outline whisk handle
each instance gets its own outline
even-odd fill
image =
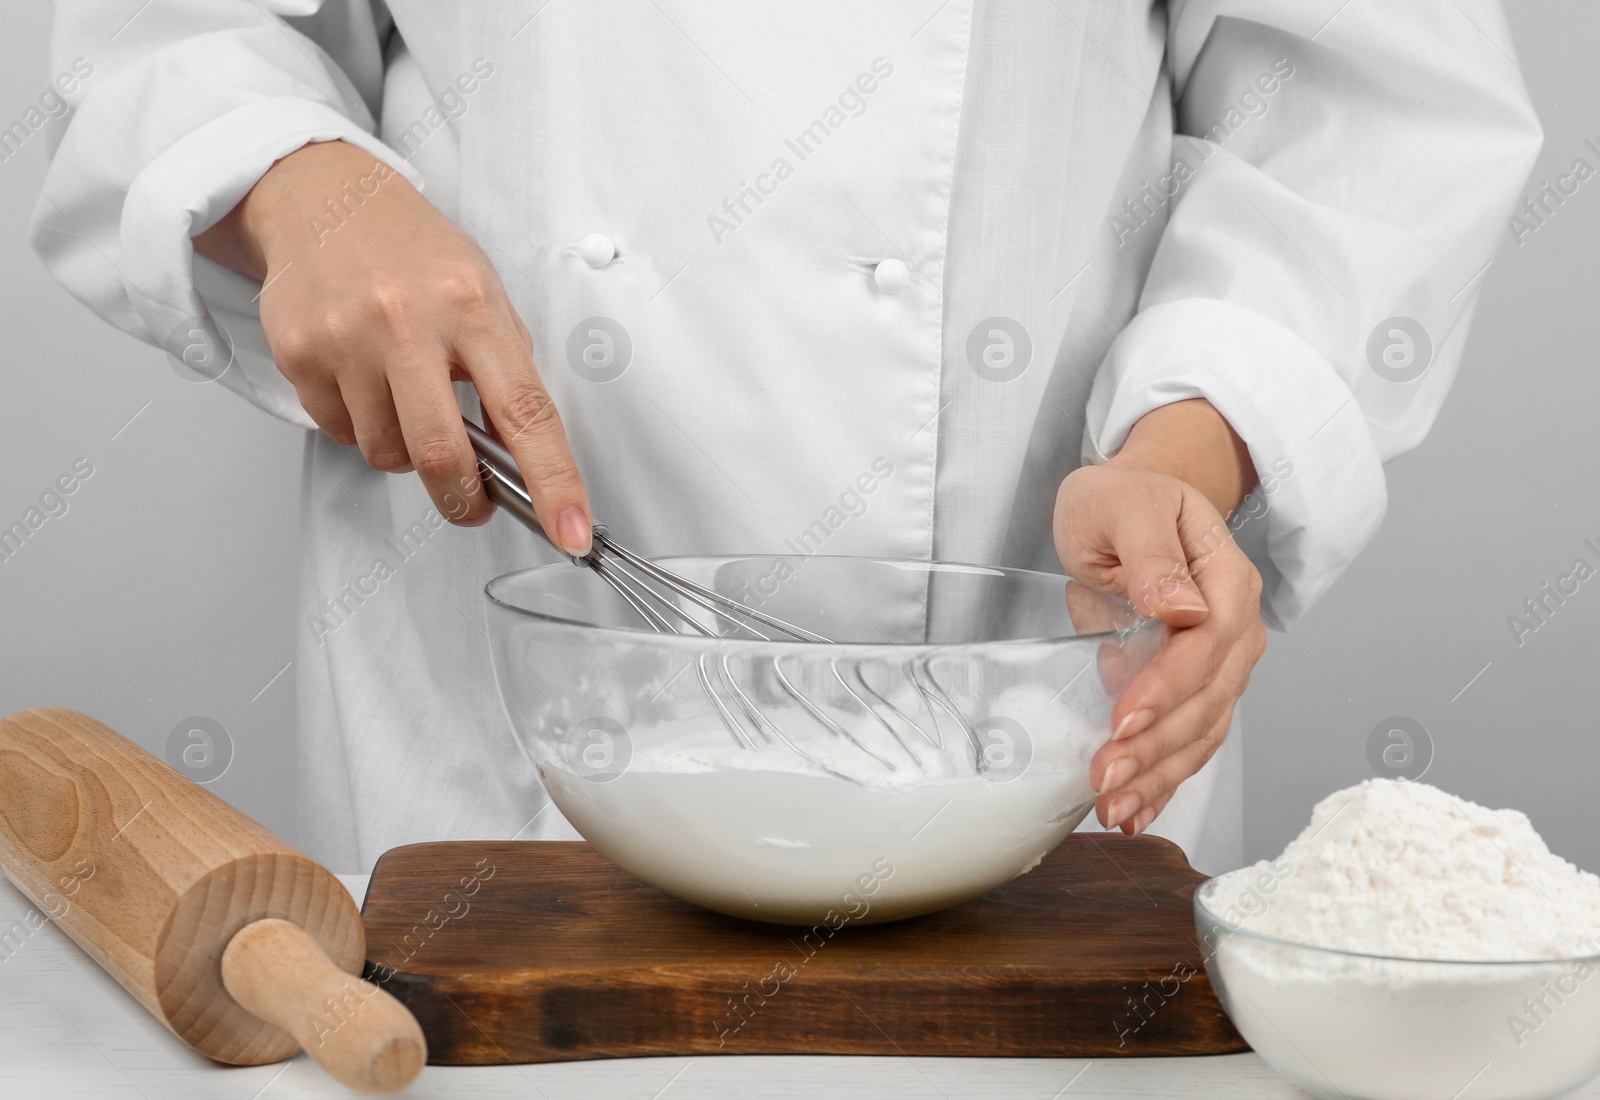
[[[525,484],[509,451],[482,428],[463,418],[464,425],[478,460],[479,471],[488,497],[552,546],[559,549],[540,524]]]

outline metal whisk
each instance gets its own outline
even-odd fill
[[[828,638],[727,597],[664,568],[617,543],[602,525],[595,525],[590,553],[572,560],[594,571],[656,632],[720,637],[716,630],[685,610],[681,600],[696,606],[716,621],[764,641],[794,641],[829,644]],[[929,713],[931,731],[915,721],[868,683],[859,666],[851,666],[853,686],[834,657],[829,663],[831,673],[846,693],[883,728],[915,767],[922,763],[914,747],[918,738],[937,751],[945,748],[941,711],[964,733],[973,752],[973,766],[981,772],[987,764],[977,731],[934,678],[925,659],[910,661],[907,674]],[[830,774],[855,781],[795,743],[740,687],[725,653],[715,660],[709,651],[700,653],[696,663],[700,684],[736,743],[747,749],[778,742]],[[472,422],[464,420],[488,497],[552,546],[556,545],[538,521],[530,496],[513,458],[503,445]],[[888,770],[896,769],[895,762],[862,741],[795,686],[782,667],[782,657],[773,656],[770,668],[784,692],[828,732],[848,742]]]

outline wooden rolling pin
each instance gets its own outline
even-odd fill
[[[27,710],[0,722],[0,870],[175,1035],[207,1057],[229,1064],[257,1065],[286,1059],[302,1048],[333,1077],[352,1089],[375,1094],[399,1091],[415,1080],[426,1060],[425,1038],[412,1015],[389,994],[359,978],[365,954],[365,934],[355,902],[334,876],[270,832],[104,725],[68,709]]]

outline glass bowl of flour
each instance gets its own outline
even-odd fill
[[[566,563],[501,576],[486,588],[496,680],[515,736],[561,812],[590,844],[624,870],[670,894],[726,914],[780,924],[870,923],[925,914],[978,896],[1032,868],[1086,817],[1094,803],[1088,761],[1107,738],[1115,696],[1158,650],[1165,628],[1140,618],[1131,606],[1055,574],[967,565],[814,555],[662,559],[662,565],[701,585],[828,638],[832,643],[770,642],[722,623],[713,637],[655,634],[597,575]]]
[[[1538,1100],[1565,1094],[1600,1073],[1600,880],[1552,854],[1521,812],[1487,809],[1428,785],[1397,780],[1371,780],[1323,800],[1305,831],[1279,857],[1207,881],[1193,898],[1197,929],[1211,982],[1239,1032],[1264,1059],[1297,1086],[1318,1097],[1346,1100]]]

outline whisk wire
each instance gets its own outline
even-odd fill
[[[732,625],[750,631],[763,640],[778,640],[760,633],[748,624],[753,621],[783,633],[795,640],[829,644],[830,639],[734,600],[667,570],[615,542],[602,525],[595,528],[595,543],[603,551],[610,552],[650,578],[664,585]]]
[[[707,665],[710,657],[709,652],[702,652],[696,662],[698,675],[703,691],[712,701],[728,731],[741,748],[753,749],[757,747],[753,739],[748,736],[713,685]]]
[[[828,638],[730,598],[668,570],[612,540],[604,526],[594,526],[591,552],[572,561],[589,568],[655,632],[716,638],[719,623],[764,641],[789,640],[829,644]],[[700,653],[696,663],[700,685],[738,746],[755,750],[758,740],[781,744],[829,774],[860,784],[863,780],[840,771],[793,741],[741,688],[724,652],[715,663],[708,652]],[[829,667],[843,690],[884,728],[917,767],[922,761],[879,708],[887,710],[938,750],[945,746],[938,710],[944,711],[967,734],[980,772],[986,766],[977,733],[923,663],[908,662],[908,676],[931,720],[931,733],[868,683],[859,664],[853,669],[855,681],[877,704],[870,703],[851,686],[833,657]],[[555,545],[543,528],[511,454],[481,427],[465,420],[465,428],[477,456],[486,494],[531,530]],[[781,656],[772,656],[769,665],[782,690],[827,731],[893,771],[894,764],[848,730],[791,681],[781,666]],[[679,601],[697,606],[711,617],[709,625],[692,615]],[[730,694],[746,721],[742,722],[724,697]]]
[[[659,633],[679,634],[683,632],[673,626],[672,622],[649,605],[651,601],[668,611],[697,635],[715,637],[715,632],[689,614],[674,601],[645,581],[621,567],[614,560],[592,553],[579,561],[586,564],[644,616],[648,624]]]
[[[816,720],[836,735],[843,738],[887,768],[893,770],[894,765],[847,730],[813,702],[810,697],[796,688],[788,678],[781,667],[781,657],[774,656],[771,660],[772,667],[776,677],[788,695],[799,704]]]
[[[659,633],[677,633],[670,622],[651,606],[646,597],[652,597],[665,604],[664,600],[648,588],[636,591],[632,580],[597,557],[582,560],[641,616],[652,629]],[[709,633],[690,618],[690,625],[702,633]]]

